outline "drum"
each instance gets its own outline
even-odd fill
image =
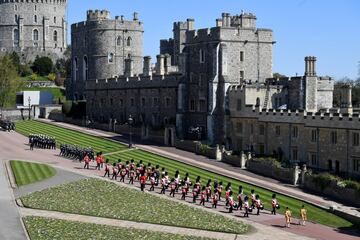
[[[276,204],[276,209],[280,209],[280,205],[278,204]]]

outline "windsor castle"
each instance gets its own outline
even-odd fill
[[[150,130],[161,130],[165,144],[174,145],[175,139],[185,139],[200,140],[213,146],[218,145],[234,151],[252,151],[260,155],[275,155],[283,161],[294,163],[306,163],[313,168],[360,176],[360,116],[358,110],[352,107],[351,86],[343,86],[341,90],[341,108],[333,107],[334,78],[318,76],[316,70],[317,57],[305,56],[305,68],[303,76],[280,78],[273,78],[272,66],[274,39],[272,30],[256,26],[256,15],[243,12],[235,16],[225,12],[215,22],[213,28],[195,29],[195,19],[173,23],[173,37],[160,40],[160,51],[155,60],[143,53],[143,39],[144,27],[137,12],[130,19],[120,16],[111,17],[107,10],[89,10],[84,21],[71,25],[72,75],[67,87],[69,97],[74,100],[86,100],[87,118],[96,122],[121,125],[126,123],[131,115],[135,128],[141,129],[141,135],[148,137]],[[59,55],[66,46],[66,0],[16,1],[0,0],[0,51],[19,51],[25,59],[29,59],[38,54]]]

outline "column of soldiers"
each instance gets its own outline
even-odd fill
[[[4,120],[0,120],[0,126],[3,130],[8,132],[13,131],[17,130],[16,129],[15,123],[10,121]]]
[[[28,138],[29,138],[30,151],[31,149],[32,151],[34,147],[44,149],[56,149],[56,139],[53,137],[45,135],[39,134],[30,134]]]
[[[72,159],[82,161],[85,156],[88,156],[90,160],[94,160],[94,152],[92,148],[90,147],[86,148],[74,145],[62,144],[60,146],[60,156],[61,156]]]

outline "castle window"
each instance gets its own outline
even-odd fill
[[[199,53],[200,57],[200,63],[204,63],[205,61],[205,53],[203,49],[200,49]]]
[[[236,132],[241,134],[243,131],[243,126],[241,122],[237,122],[236,125]]]
[[[262,135],[262,137],[265,133],[265,127],[262,123],[260,126],[259,124],[259,135]]]
[[[18,5],[14,5],[14,10],[17,11],[18,11]]]
[[[360,133],[357,132],[353,133],[353,146],[359,146],[359,134]]]
[[[281,130],[280,126],[276,126],[275,130],[276,134],[276,136],[280,136],[281,132]]]
[[[311,142],[316,142],[317,140],[317,130],[315,129],[311,131]]]
[[[33,32],[33,39],[34,41],[38,41],[39,39],[39,33],[37,29],[34,29]]]
[[[298,160],[298,149],[297,148],[293,148],[292,151],[292,160],[296,160],[294,161]]]
[[[57,18],[55,16],[54,18],[54,22],[56,25],[57,21]]]
[[[73,80],[75,83],[77,79],[77,75],[78,61],[76,57],[75,56],[73,63]]]
[[[244,60],[244,52],[242,51],[240,51],[240,62],[243,62]]]
[[[242,107],[242,103],[241,99],[237,99],[237,104],[236,109],[237,111],[241,111]]]
[[[14,46],[19,46],[19,30],[18,29],[14,29],[13,36],[14,40],[13,38],[14,42]]]
[[[204,78],[203,74],[199,74],[199,87],[205,86],[204,85]]]
[[[116,42],[117,46],[121,46],[121,44],[122,40],[120,36],[118,38],[117,36]]]
[[[53,34],[53,41],[56,42],[58,41],[58,32],[55,30]]]
[[[298,127],[297,126],[293,126],[292,129],[292,136],[293,138],[297,138],[298,136]]]
[[[37,23],[38,21],[37,15],[34,15],[34,22]]]
[[[356,172],[360,172],[360,158],[356,157],[354,157],[353,160],[353,170]]]
[[[56,12],[57,8],[55,6],[54,8],[54,12]]]
[[[165,97],[165,101],[166,107],[170,107],[171,101],[171,99],[167,97],[166,99]]]
[[[202,112],[206,112],[206,103],[205,99],[200,99],[199,102],[199,111]]]
[[[18,15],[16,14],[15,13],[14,20],[16,24],[18,20]]]
[[[37,5],[34,6],[34,11],[37,11]]]
[[[141,102],[141,106],[144,107],[146,106],[146,99],[144,98],[142,98]]]
[[[190,111],[193,112],[196,110],[196,104],[195,100],[191,99],[193,100],[190,100]]]
[[[330,139],[331,137],[331,143],[333,144],[337,144],[337,132],[336,131],[332,131],[331,134]]]
[[[134,107],[135,103],[135,102],[134,98],[131,98],[130,101],[130,106],[133,107]]]
[[[159,100],[156,96],[154,99],[153,97],[153,107],[157,107],[159,104]]]
[[[244,79],[244,71],[240,71],[240,83],[242,83]]]
[[[317,166],[317,157],[316,153],[310,153],[310,161],[312,166]]]
[[[113,53],[109,53],[108,56],[108,63],[113,63],[114,61],[114,54]]]
[[[88,80],[88,61],[87,56],[84,56],[83,61],[83,80]]]
[[[132,40],[131,37],[128,37],[127,40],[127,46],[130,47],[131,45]]]

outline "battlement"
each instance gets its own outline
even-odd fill
[[[24,4],[28,3],[33,4],[52,4],[65,5],[67,4],[67,0],[25,0],[27,1],[21,0],[22,1],[18,0],[0,0],[0,4],[12,3],[13,4]]]
[[[102,20],[111,19],[111,16],[109,11],[105,10],[98,10],[92,11],[94,10],[88,10],[87,13],[87,21],[94,21]]]
[[[170,74],[172,75],[158,76],[160,75],[152,76],[145,76],[127,77],[121,76],[117,78],[101,79],[91,80],[87,81],[86,85],[86,89],[90,91],[94,90],[111,89],[115,89],[148,88],[154,88],[165,87],[163,88],[172,87],[177,87],[179,83],[182,76],[179,74]]]
[[[234,106],[230,106],[230,110],[232,118],[242,117],[257,118],[263,122],[274,122],[283,123],[302,124],[313,127],[319,127],[323,128],[330,127],[335,128],[356,129],[360,129],[360,113],[341,113],[339,109],[326,109],[316,112],[310,112],[303,110],[294,110],[272,109],[264,109],[260,106],[251,105],[247,105],[240,111],[236,111]]]
[[[212,28],[207,28],[195,30],[188,31],[186,32],[186,36],[189,42],[207,41],[212,40],[216,40],[220,39],[220,28],[216,27]]]

